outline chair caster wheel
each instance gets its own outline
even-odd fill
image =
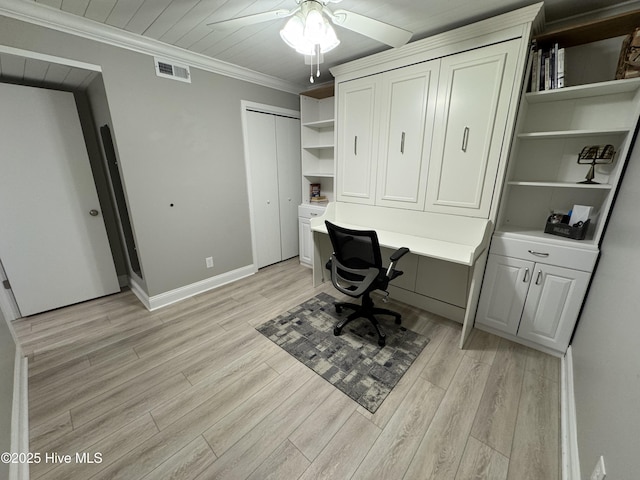
[[[380,347],[384,347],[386,344],[386,340],[385,338],[381,338],[378,340],[378,344]]]
[[[401,323],[401,317],[396,317],[395,322],[395,324],[400,325]]]
[[[338,306],[336,306],[335,309],[336,313],[340,314],[341,312],[342,314],[342,307]]]
[[[341,333],[341,329],[340,329],[336,327],[335,326],[333,330],[334,336],[339,336]]]

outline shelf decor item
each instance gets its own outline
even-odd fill
[[[554,214],[547,219],[544,232],[550,234],[564,237],[576,240],[583,240],[585,237],[591,220],[587,220],[584,222],[580,222],[574,226],[567,223],[555,221]],[[569,217],[565,215],[567,222]]]
[[[589,164],[591,166],[586,176],[586,180],[576,183],[583,184],[598,184],[600,183],[593,180],[595,173],[595,165],[609,164],[613,163],[615,152],[613,145],[608,144],[606,145],[601,145],[585,146],[578,156],[577,164]]]
[[[618,80],[622,79],[635,78],[640,76],[640,27],[639,27],[626,37],[622,45],[615,78]]]

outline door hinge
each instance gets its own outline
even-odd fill
[[[3,279],[2,284],[4,288],[5,289],[10,290],[11,288],[11,286],[9,280],[4,280]]]

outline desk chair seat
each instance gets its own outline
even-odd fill
[[[404,247],[397,250],[390,258],[391,263],[387,268],[383,267],[381,253],[378,238],[376,232],[372,230],[354,230],[341,227],[325,221],[334,252],[325,267],[330,270],[332,283],[337,290],[349,296],[356,298],[362,297],[361,304],[342,302],[335,302],[336,313],[341,313],[344,307],[354,311],[349,316],[334,326],[334,335],[339,336],[345,325],[354,320],[362,317],[368,319],[374,327],[378,335],[378,344],[384,347],[386,343],[386,336],[379,324],[376,315],[388,315],[394,317],[396,324],[401,324],[401,314],[387,309],[375,307],[370,295],[371,291],[378,290],[386,292],[390,281],[404,273],[395,269],[395,263],[410,250]]]

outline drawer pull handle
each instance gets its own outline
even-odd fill
[[[536,285],[540,285],[540,281],[542,276],[542,272],[543,271],[539,270],[537,275],[535,283]]]
[[[527,283],[529,279],[528,277],[529,275],[529,268],[526,268],[525,271],[523,281],[523,283]]]
[[[356,136],[354,136],[354,155],[358,156],[357,155],[357,147],[358,137]]]
[[[543,258],[549,257],[550,254],[549,253],[533,251],[534,250],[528,250],[529,253],[536,256],[541,257],[545,257]]]
[[[405,132],[402,132],[401,137],[401,143],[400,150],[401,154],[404,154],[405,135]]]
[[[309,213],[311,214],[309,215],[314,217],[319,215],[316,213]]]

